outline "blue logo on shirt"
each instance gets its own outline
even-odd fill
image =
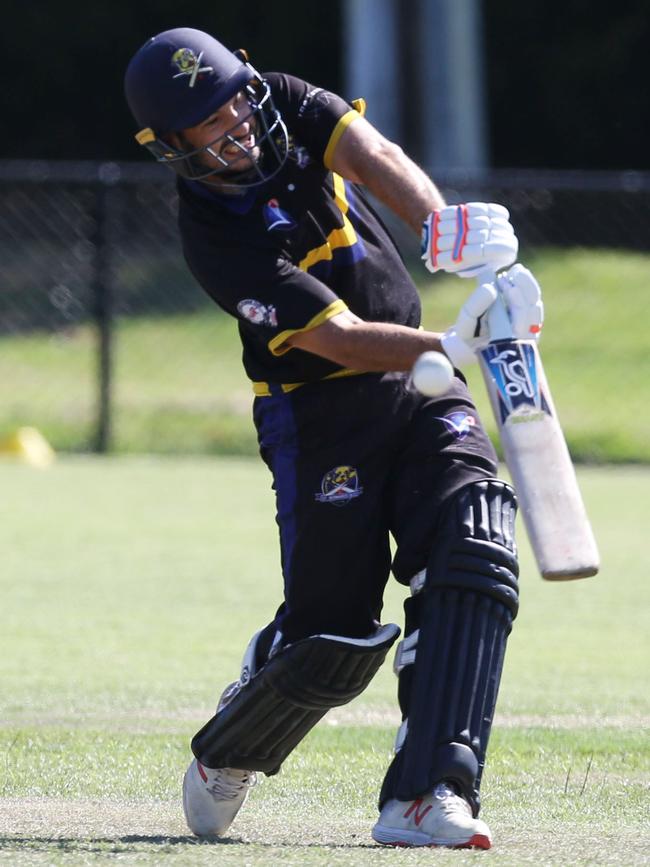
[[[296,220],[279,206],[277,199],[273,198],[268,201],[263,207],[263,216],[268,231],[276,230],[283,231],[289,231],[297,226]]]

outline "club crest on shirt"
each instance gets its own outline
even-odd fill
[[[289,214],[280,207],[277,199],[271,198],[263,207],[263,217],[268,231],[276,230],[285,231],[289,231],[297,225],[296,220]]]
[[[321,491],[315,495],[316,501],[339,506],[345,505],[362,494],[363,490],[359,483],[358,473],[355,467],[346,465],[334,467],[324,475],[321,484]]]
[[[272,327],[277,327],[277,316],[275,307],[271,305],[265,305],[260,302],[253,299],[244,299],[237,304],[237,309],[240,314],[255,325],[262,325]]]
[[[473,416],[461,411],[457,411],[449,414],[443,417],[435,417],[439,420],[442,421],[448,431],[458,440],[463,440],[468,436],[472,429],[476,424],[476,420]]]

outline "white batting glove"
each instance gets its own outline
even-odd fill
[[[422,257],[428,270],[434,273],[441,270],[463,277],[475,276],[483,269],[487,267],[495,271],[514,262],[518,251],[518,241],[509,218],[509,211],[499,204],[474,202],[435,210],[424,220],[422,232]]]
[[[512,336],[521,339],[539,339],[544,319],[544,310],[540,285],[530,270],[518,263],[496,277],[497,282],[507,307],[512,329]]]
[[[485,314],[497,297],[497,291],[493,283],[485,282],[479,285],[462,306],[455,324],[441,335],[442,348],[454,367],[462,369],[476,362],[477,358],[476,352],[487,345],[489,341],[489,336]]]

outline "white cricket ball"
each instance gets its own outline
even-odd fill
[[[425,396],[437,396],[442,394],[450,388],[454,374],[453,368],[449,360],[444,354],[434,351],[426,351],[417,358],[412,370],[412,381],[416,389]]]

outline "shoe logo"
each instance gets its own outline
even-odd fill
[[[414,819],[415,825],[419,826],[421,822],[427,814],[432,809],[432,805],[429,805],[420,812],[420,807],[421,809],[423,801],[421,798],[413,801],[411,805],[404,814],[404,818],[406,819],[410,818],[411,814],[415,812]]]

